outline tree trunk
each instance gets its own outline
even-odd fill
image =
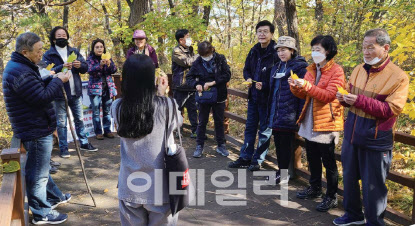
[[[207,28],[209,24],[210,13],[211,9],[211,5],[207,6],[204,6],[203,11],[203,17],[202,17],[204,21],[203,23]]]
[[[288,35],[296,39],[296,46],[298,50],[298,54],[300,55],[301,54],[299,37],[298,28],[298,22],[296,8],[295,0],[284,0],[285,2],[286,14]]]
[[[227,44],[228,50],[231,46],[231,31],[232,27],[231,13],[230,9],[231,4],[231,0],[226,0],[225,3],[226,10],[227,14]]]
[[[128,20],[128,24],[130,28],[132,28],[139,23],[143,22],[144,20],[143,16],[149,12],[150,12],[150,5],[149,1],[151,0],[136,0],[132,1],[130,0],[126,0],[128,5],[130,9],[130,12]]]
[[[323,15],[324,17],[323,5],[322,0],[316,0],[315,14],[315,18],[317,21],[317,26],[316,35],[321,34],[322,34],[323,30]]]
[[[68,29],[69,12],[69,6],[67,5],[65,5],[63,11],[63,24],[62,26],[67,29]],[[64,2],[67,2],[67,0],[64,0]]]
[[[286,34],[285,27],[287,27],[286,22],[286,17],[284,0],[274,0],[274,15],[273,24],[277,26],[279,36],[283,36]]]

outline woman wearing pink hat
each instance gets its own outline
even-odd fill
[[[154,64],[157,69],[158,67],[158,60],[156,52],[154,48],[148,44],[146,44],[146,43],[148,39],[144,31],[142,30],[135,30],[134,34],[133,35],[133,39],[135,46],[130,48],[127,53],[127,60],[131,55],[138,54],[144,54],[148,56],[152,59]]]

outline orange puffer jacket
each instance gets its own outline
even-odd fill
[[[313,64],[307,67],[307,72],[304,78],[305,82],[304,86],[302,88],[290,86],[292,93],[299,98],[306,99],[306,101],[297,123],[301,123],[305,116],[308,105],[313,97],[313,131],[342,131],[344,123],[344,112],[343,107],[336,98],[337,86],[345,87],[345,77],[344,72],[341,66],[335,63],[332,58],[325,66],[321,68],[321,77],[317,85],[314,85],[317,71],[316,64]]]

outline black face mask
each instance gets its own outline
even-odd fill
[[[56,39],[56,40],[55,44],[60,47],[63,48],[68,45],[68,40],[64,38],[60,38]]]

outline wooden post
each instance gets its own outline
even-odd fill
[[[116,88],[117,92],[117,96],[114,98],[117,99],[121,97],[121,75],[119,74],[113,74],[113,76],[112,74],[113,78]]]
[[[413,191],[413,198],[412,213],[412,223],[415,224],[415,184],[414,182]]]
[[[225,134],[229,134],[229,125],[230,119],[226,117],[224,119],[224,130]],[[227,95],[227,98],[225,102],[225,111],[229,111],[229,95]],[[227,88],[229,85],[229,83],[227,83]]]
[[[12,189],[11,193],[13,198],[12,214],[11,219],[8,219],[8,224],[9,226],[12,222],[14,226],[15,225],[20,225],[25,226],[24,203],[24,192],[22,182],[22,175],[21,173],[22,169],[21,169],[14,173],[10,173],[16,175],[14,183],[10,184],[16,189]],[[3,163],[7,163],[11,161],[16,161],[20,163],[20,151],[16,147],[11,149],[7,149],[3,150],[0,156]],[[7,223],[7,219],[0,219],[1,223]],[[4,209],[11,208],[10,206],[3,209],[2,207],[2,211],[7,211]],[[3,181],[4,184],[7,181]]]

